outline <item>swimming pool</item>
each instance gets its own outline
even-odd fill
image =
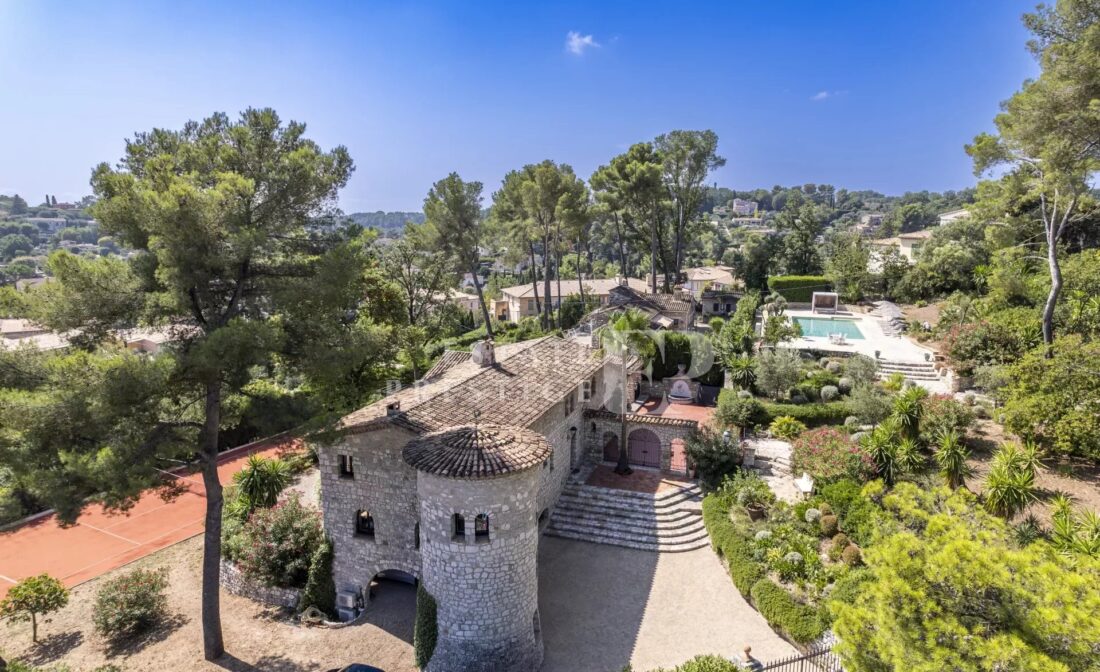
[[[865,338],[854,320],[831,318],[805,317],[794,317],[792,318],[801,328],[803,336],[827,338],[831,334],[840,334],[849,340],[861,340]]]

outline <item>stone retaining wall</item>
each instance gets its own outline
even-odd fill
[[[244,576],[243,572],[235,565],[223,559],[221,561],[220,584],[224,589],[232,594],[248,598],[261,603],[292,609],[297,607],[301,594],[301,590],[260,585]]]

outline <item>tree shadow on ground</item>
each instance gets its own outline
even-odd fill
[[[251,663],[240,660],[228,652],[214,662],[218,666],[231,672],[313,672],[323,669],[316,664],[303,664],[278,655],[270,655],[264,656]]]
[[[70,632],[52,634],[42,639],[21,657],[21,661],[37,666],[47,665],[56,661],[83,643],[85,637],[81,631],[72,631]]]
[[[108,641],[103,652],[109,658],[121,657],[125,658],[138,653],[150,645],[165,640],[191,620],[179,613],[164,618],[158,624],[156,628],[147,631],[124,639]]]

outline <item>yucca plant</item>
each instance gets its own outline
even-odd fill
[[[919,443],[915,439],[909,438],[903,438],[897,443],[896,450],[896,457],[901,473],[915,473],[921,471],[925,465],[926,459],[924,455],[921,451]]]
[[[935,457],[941,474],[944,478],[948,486],[954,489],[965,486],[966,479],[973,476],[974,470],[967,462],[970,452],[955,431],[947,431],[940,435]]]
[[[277,502],[279,494],[289,485],[291,475],[289,467],[283,460],[264,458],[254,454],[249,457],[246,466],[232,478],[237,488],[239,498],[249,513],[259,508],[269,508]]]
[[[991,469],[986,481],[985,505],[989,511],[1008,520],[1025,509],[1038,499],[1035,484],[1035,470],[1017,447],[1011,444],[1004,444],[994,456]]]
[[[750,356],[742,354],[731,361],[729,365],[729,375],[731,380],[740,388],[744,390],[750,390],[755,383],[757,378],[754,359]]]
[[[877,426],[870,434],[863,438],[861,445],[874,462],[879,476],[883,479],[888,486],[892,486],[903,470],[898,457],[898,431],[896,422],[892,417]]]
[[[923,409],[923,401],[928,395],[927,391],[918,386],[911,386],[900,393],[894,401],[893,415],[905,437],[916,440],[919,435],[921,414]]]
[[[1053,501],[1051,544],[1059,551],[1066,554],[1078,554],[1100,559],[1100,515],[1092,511],[1083,511],[1079,515],[1074,512],[1068,497],[1059,493]]]

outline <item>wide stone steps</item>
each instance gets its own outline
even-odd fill
[[[557,502],[545,533],[551,536],[657,552],[680,552],[709,546],[709,540],[701,515],[702,492],[696,485],[655,494],[639,493],[573,483],[567,486]]]
[[[906,378],[916,380],[939,380],[940,376],[931,362],[905,362],[901,361],[879,360],[878,374],[880,379],[884,379],[895,373],[902,373]]]

